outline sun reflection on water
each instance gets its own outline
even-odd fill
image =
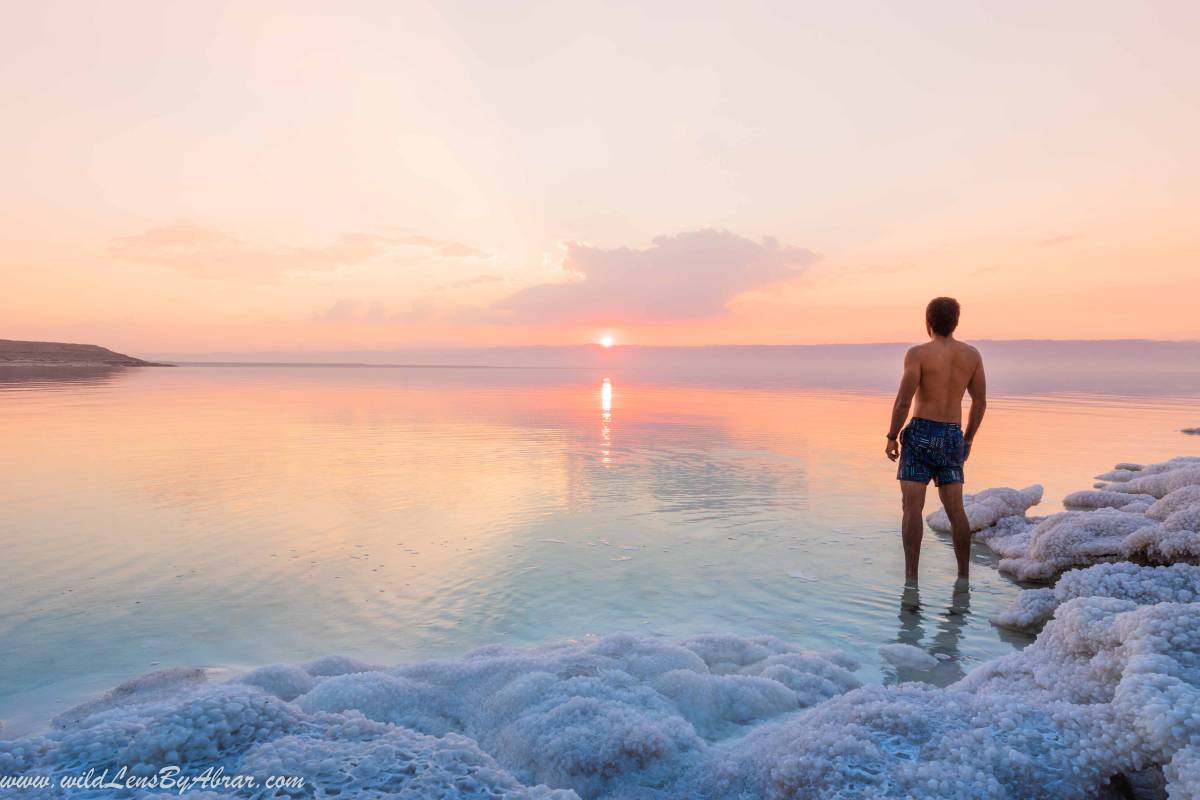
[[[601,432],[602,438],[601,461],[606,466],[611,465],[611,426],[613,399],[613,388],[610,378],[603,378],[600,394],[601,400]]]

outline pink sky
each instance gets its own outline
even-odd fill
[[[953,294],[964,303],[963,338],[1200,338],[1200,34],[1200,7],[1193,3],[479,3],[117,2],[42,2],[11,5],[0,33],[0,87],[8,112],[0,133],[0,337],[90,341],[132,352],[365,348],[431,344],[576,343],[612,334],[618,342],[648,344],[862,342],[920,339],[922,305],[934,294]]]

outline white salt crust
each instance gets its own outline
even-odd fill
[[[764,637],[709,636],[674,642],[625,635],[527,648],[491,647],[457,658],[366,669],[350,661],[264,667],[223,684],[177,674],[154,673],[120,686],[102,702],[66,713],[52,732],[0,743],[0,774],[66,772],[128,764],[147,772],[166,764],[225,767],[229,773],[304,775],[314,797],[425,798],[735,798],[1090,798],[1111,775],[1162,764],[1173,797],[1195,797],[1200,724],[1200,567],[1109,564],[1069,573],[1051,593],[1056,607],[1037,640],[1024,650],[987,663],[945,690],[922,684],[858,687],[850,658],[816,654]]]
[[[976,520],[988,523],[977,530],[974,538],[1000,556],[999,570],[1023,581],[1049,580],[1065,570],[1110,561],[1129,560],[1152,565],[1200,560],[1200,457],[1180,457],[1149,466],[1125,462],[1101,476],[1100,488],[1074,492],[1063,499],[1068,510],[1045,517],[1027,517],[1036,486],[1023,490],[992,488],[974,495],[964,495],[964,505],[974,530]],[[943,509],[927,517],[932,530],[949,532],[949,522]]]

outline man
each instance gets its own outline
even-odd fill
[[[897,476],[901,486],[903,514],[902,529],[906,581],[916,581],[924,526],[923,511],[927,484],[933,478],[952,526],[953,543],[960,580],[968,578],[971,534],[962,501],[963,467],[986,410],[986,387],[982,358],[976,349],[953,338],[961,308],[954,298],[937,297],[926,308],[926,323],[930,341],[907,350],[903,375],[894,405],[885,452],[889,459],[900,462]],[[961,428],[962,398],[969,391],[971,398],[971,408],[965,436]],[[917,402],[912,419],[902,432],[914,394]]]

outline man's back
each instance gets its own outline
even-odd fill
[[[975,348],[952,338],[939,337],[910,349],[910,357],[915,358],[920,370],[920,377],[915,396],[914,416],[935,421],[961,423],[963,397],[977,374],[981,374],[982,358]]]

